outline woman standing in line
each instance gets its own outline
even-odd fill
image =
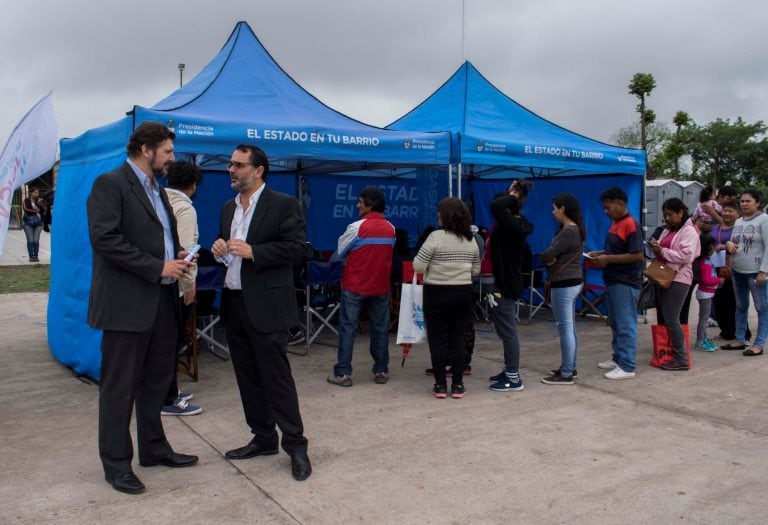
[[[43,226],[40,211],[40,194],[38,189],[32,189],[28,197],[24,199],[22,204],[23,210],[23,226],[26,238],[29,258],[29,262],[39,262],[39,239]]]
[[[479,274],[480,266],[479,250],[470,229],[471,220],[468,209],[460,199],[450,197],[442,200],[438,206],[438,223],[440,228],[429,235],[413,261],[413,268],[416,273],[424,273],[424,315],[435,383],[433,389],[434,397],[447,398],[446,367],[446,355],[450,354],[452,362],[452,375],[451,398],[462,398],[466,394],[463,379],[465,363],[466,328],[471,318],[473,301],[472,276]]]
[[[578,338],[575,327],[575,304],[583,285],[583,276],[581,261],[586,235],[579,203],[575,196],[569,193],[560,193],[553,198],[552,214],[559,224],[559,229],[546,250],[539,255],[540,260],[548,267],[549,280],[551,284],[551,306],[558,329],[561,354],[561,365],[548,376],[541,379],[542,383],[554,385],[572,385],[576,370],[578,351]]]
[[[761,195],[756,188],[748,188],[742,192],[740,199],[742,217],[736,220],[731,238],[726,244],[726,250],[731,256],[731,273],[736,305],[736,326],[735,335],[736,341],[722,346],[723,350],[740,350],[746,348],[746,330],[749,305],[749,297],[751,293],[758,316],[757,333],[751,347],[743,352],[743,356],[757,356],[762,355],[768,332],[768,285],[766,285],[766,277],[768,270],[768,216],[760,211]]]
[[[689,370],[688,354],[680,321],[680,313],[691,286],[693,278],[692,264],[700,252],[699,232],[695,228],[689,216],[687,208],[680,198],[669,198],[662,205],[663,216],[666,226],[658,241],[651,239],[649,245],[656,258],[665,263],[677,273],[670,287],[665,289],[659,287],[657,301],[669,332],[674,354],[671,361],[661,366],[661,369],[671,371],[682,371]]]
[[[735,299],[730,269],[730,260],[731,256],[727,254],[726,244],[731,238],[734,225],[740,214],[738,201],[734,198],[722,201],[722,224],[716,224],[709,234],[715,240],[715,254],[713,258],[720,277],[724,279],[722,286],[718,288],[713,299],[713,305],[720,330],[719,338],[729,342],[735,340]],[[745,336],[747,340],[751,338],[751,333],[747,326]]]

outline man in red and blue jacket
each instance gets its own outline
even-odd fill
[[[346,387],[352,386],[352,357],[355,335],[361,309],[365,306],[370,319],[370,352],[374,362],[372,370],[376,384],[387,383],[389,357],[388,342],[390,274],[395,236],[395,227],[384,218],[385,198],[383,191],[374,185],[361,189],[357,204],[360,220],[350,224],[338,240],[337,256],[345,261],[343,276],[339,328],[338,361],[327,381],[333,384]]]

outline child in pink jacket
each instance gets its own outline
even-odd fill
[[[717,350],[717,345],[707,337],[706,331],[713,298],[718,287],[722,284],[722,280],[718,277],[711,257],[714,252],[714,239],[704,232],[700,237],[701,249],[701,254],[694,262],[698,269],[698,287],[696,291],[696,298],[699,304],[699,315],[697,327],[697,339],[694,347],[698,350],[709,352]]]

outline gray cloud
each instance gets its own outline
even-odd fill
[[[183,0],[118,2],[29,0],[4,6],[4,30],[0,35],[0,94],[0,140],[4,141],[24,112],[49,90],[54,89],[61,136],[73,136],[118,119],[135,104],[150,106],[178,87],[178,62],[186,63],[185,80],[192,78],[219,50],[238,20],[246,20],[271,54],[300,84],[328,105],[357,119],[380,126],[395,120],[433,92],[462,62],[462,0],[337,0],[333,1],[283,0],[276,2]],[[676,111],[685,110],[698,122],[741,116],[750,121],[765,120],[768,95],[768,59],[763,26],[768,17],[768,5],[755,0],[734,3],[715,0],[644,1],[640,2],[541,0],[537,1],[465,0],[465,55],[487,78],[508,95],[541,116],[577,132],[605,141],[635,118],[635,99],[627,93],[627,85],[636,71],[653,73],[658,85],[648,102],[661,120],[670,121]]]

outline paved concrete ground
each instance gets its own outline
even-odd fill
[[[17,265],[23,265],[30,264],[26,244],[26,238],[23,230],[8,230],[2,254],[0,254],[0,266]],[[50,233],[42,231],[40,238],[40,247],[38,255],[40,264],[50,264]]]
[[[5,523],[526,523],[768,523],[768,412],[766,408],[766,357],[744,358],[737,352],[694,353],[692,371],[673,373],[650,368],[650,326],[641,324],[638,377],[627,381],[606,381],[594,364],[609,357],[610,331],[596,319],[578,321],[581,337],[580,376],[575,386],[546,386],[538,381],[546,370],[559,364],[559,352],[553,322],[539,319],[521,329],[525,390],[517,394],[489,392],[487,376],[500,371],[500,345],[492,333],[480,332],[467,396],[461,400],[431,398],[426,347],[415,347],[404,368],[400,368],[399,347],[392,350],[392,380],[385,386],[373,384],[365,337],[359,338],[355,354],[355,387],[341,389],[324,381],[334,359],[334,349],[316,344],[306,357],[291,356],[315,472],[305,483],[292,480],[286,454],[234,462],[224,460],[224,451],[249,441],[230,364],[203,352],[200,383],[181,382],[206,410],[200,416],[164,419],[168,436],[176,450],[200,455],[200,464],[190,469],[134,468],[148,488],[141,496],[120,495],[105,483],[97,453],[97,387],[79,381],[51,357],[46,342],[45,294],[0,295],[0,522]]]

